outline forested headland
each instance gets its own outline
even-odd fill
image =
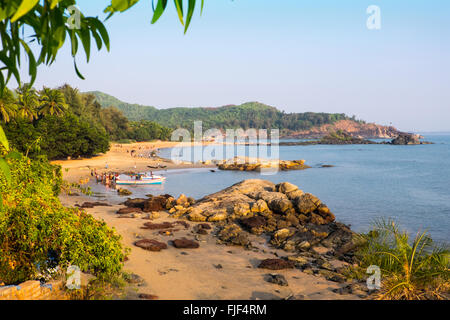
[[[200,108],[182,107],[162,109],[158,109],[152,106],[145,106],[137,104],[132,104],[124,102],[108,94],[98,91],[91,91],[90,94],[94,95],[99,103],[104,107],[115,107],[121,111],[130,120],[134,120],[145,119],[154,121],[163,126],[171,128],[184,128],[191,129],[193,125],[193,121],[202,120],[203,129],[215,128],[220,129],[232,128],[279,129],[283,133],[305,130],[326,124],[332,124],[341,120],[352,120],[357,121],[354,116],[350,117],[342,113],[318,113],[314,112],[292,113],[286,113],[274,107],[258,102],[249,102],[239,105],[230,105],[219,107]]]

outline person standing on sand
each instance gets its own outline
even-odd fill
[[[105,168],[108,169],[108,163],[106,161],[105,166]]]

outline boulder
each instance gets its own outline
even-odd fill
[[[143,210],[145,212],[157,211],[161,211],[165,210],[167,201],[167,198],[163,196],[153,196],[145,201],[144,203]]]
[[[305,214],[307,214],[311,213],[318,208],[318,207],[321,203],[320,199],[309,193],[307,193],[295,199],[296,209],[297,207],[298,212]]]
[[[234,224],[232,224],[225,226],[218,234],[218,238],[223,242],[228,244],[244,246],[248,246],[250,244],[250,240],[248,238],[248,234],[241,229],[238,225]]]
[[[183,238],[181,239],[177,239],[173,240],[173,245],[175,248],[182,249],[197,248],[199,247],[199,243],[193,240],[185,239],[187,238]]]
[[[259,268],[274,270],[291,269],[295,267],[295,266],[294,262],[288,260],[280,259],[264,259],[266,260],[262,260],[258,267]]]
[[[297,190],[285,193],[287,194],[285,195],[289,198],[288,199],[292,201],[298,197],[302,196],[305,193],[302,190],[298,189]]]
[[[132,207],[125,207],[127,208],[122,208],[117,211],[116,213],[119,214],[123,214],[138,213],[142,213],[142,210],[140,208]]]
[[[132,193],[132,192],[128,190],[123,188],[118,188],[120,189],[117,189],[118,194],[122,196],[124,196],[131,195]]]
[[[250,207],[249,203],[243,202],[238,202],[240,203],[236,203],[233,208],[233,212],[235,216],[240,217],[246,216],[249,212],[250,214]]]
[[[188,217],[188,218],[190,221],[197,222],[202,222],[206,221],[207,217],[202,214],[202,210],[199,208],[194,208],[189,212]]]
[[[143,229],[157,230],[158,229],[168,229],[173,227],[173,223],[168,222],[158,223],[146,222],[142,228]]]
[[[137,208],[144,209],[144,206],[145,202],[149,199],[138,198],[132,199],[128,198],[123,204],[128,207],[132,207]]]
[[[151,212],[148,216],[148,219],[152,220],[160,218],[160,212],[156,211]]]
[[[253,203],[252,202],[251,211],[251,212],[258,213],[270,213],[270,210],[265,200],[260,199]]]
[[[276,284],[282,286],[288,286],[288,283],[284,276],[280,274],[268,274],[267,276],[267,280],[268,282]]]
[[[228,216],[226,210],[219,212],[217,212],[208,218],[207,220],[211,222],[217,222],[226,220]]]
[[[275,240],[279,242],[284,240],[293,234],[294,233],[290,230],[286,228],[282,228],[284,229],[277,230],[274,234],[273,236]]]
[[[284,182],[279,184],[276,186],[277,191],[285,194],[298,190],[298,187],[295,185],[288,182]]]
[[[167,249],[167,244],[155,240],[147,239],[143,239],[136,242],[135,241],[135,245],[146,250],[153,251],[160,251],[163,249]]]
[[[154,300],[158,299],[158,296],[144,293],[142,293],[137,296],[141,299],[150,300]]]
[[[106,203],[100,202],[84,202],[84,203],[80,205],[76,204],[74,205],[81,208],[94,208],[96,206],[112,206]]]
[[[184,206],[184,205],[189,203],[188,198],[185,196],[187,195],[181,194],[177,200],[176,199],[176,204],[179,205]]]
[[[264,228],[267,224],[266,220],[264,217],[260,216],[254,216],[249,218],[243,219],[241,220],[241,224],[248,230],[252,233],[256,234],[258,235],[263,233],[264,232]]]

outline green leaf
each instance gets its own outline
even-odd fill
[[[71,30],[69,33],[69,35],[71,39],[71,53],[74,58],[78,50],[78,41],[75,30]]]
[[[74,60],[74,66],[77,76],[83,80],[85,80],[84,76],[82,75],[78,69],[75,59]]]
[[[153,24],[160,18],[164,11],[167,5],[167,0],[158,0],[158,2],[155,9],[154,8],[154,13],[151,22]]]
[[[8,164],[4,158],[0,158],[0,171],[2,171],[5,176],[8,183],[9,185],[11,182],[11,174],[10,169]]]
[[[191,21],[195,7],[196,0],[189,0],[188,5],[188,9],[186,19],[185,31],[184,32],[186,33]]]
[[[13,150],[14,151],[10,151],[5,157],[5,159],[11,159],[20,160],[22,158],[22,154],[20,152]]]
[[[29,47],[26,42],[21,39],[20,38],[20,42],[25,50],[28,56],[29,62],[29,74],[31,77],[30,81],[30,85],[32,85],[34,82],[36,78],[37,70],[37,66],[35,58],[33,53]]]
[[[184,16],[183,9],[183,4],[182,0],[174,0],[174,1],[177,11],[179,19],[182,25],[184,25],[184,21],[183,14]]]
[[[111,6],[114,11],[118,11],[122,12],[130,8],[140,0],[112,0],[111,5]]]
[[[79,32],[82,43],[86,54],[87,62],[89,62],[90,56],[91,38],[89,28],[88,30],[87,26],[83,26]]]
[[[99,32],[108,51],[110,50],[110,42],[108,33],[105,27],[102,22],[101,22],[96,18],[88,17],[90,18],[86,18],[90,24],[92,26]]]
[[[0,51],[0,61],[1,61],[5,64],[6,68],[7,66],[8,74],[6,82],[8,82],[11,73],[12,73],[16,79],[17,82],[20,83],[20,75],[15,62],[13,58],[12,57],[8,57],[3,51]]]
[[[24,15],[31,11],[34,6],[40,1],[38,0],[22,0],[22,1],[19,7],[14,15],[11,20],[11,22],[15,22],[16,21]]]
[[[11,150],[9,148],[9,143],[7,138],[2,127],[0,125],[0,142],[7,151]]]
[[[61,0],[51,0],[51,2],[50,9],[54,9],[56,6]]]

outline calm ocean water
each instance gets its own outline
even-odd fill
[[[220,190],[244,179],[257,178],[270,180],[276,183],[286,181],[296,184],[304,191],[318,196],[335,213],[337,220],[351,225],[355,231],[367,231],[374,219],[381,217],[392,217],[409,231],[415,233],[420,230],[428,230],[435,240],[450,242],[450,133],[446,134],[426,134],[425,140],[435,142],[433,145],[400,146],[382,145],[355,145],[341,146],[335,145],[295,146],[280,146],[280,160],[305,159],[307,164],[314,167],[308,170],[279,172],[275,175],[263,175],[253,172],[216,171],[211,173],[209,169],[196,169],[164,171],[159,172],[168,178],[163,186],[152,186],[130,187],[135,197],[147,194],[169,193],[177,196],[182,193],[197,199],[206,195]],[[171,149],[161,150],[161,157],[169,157]],[[331,168],[321,168],[322,163],[336,166]]]

